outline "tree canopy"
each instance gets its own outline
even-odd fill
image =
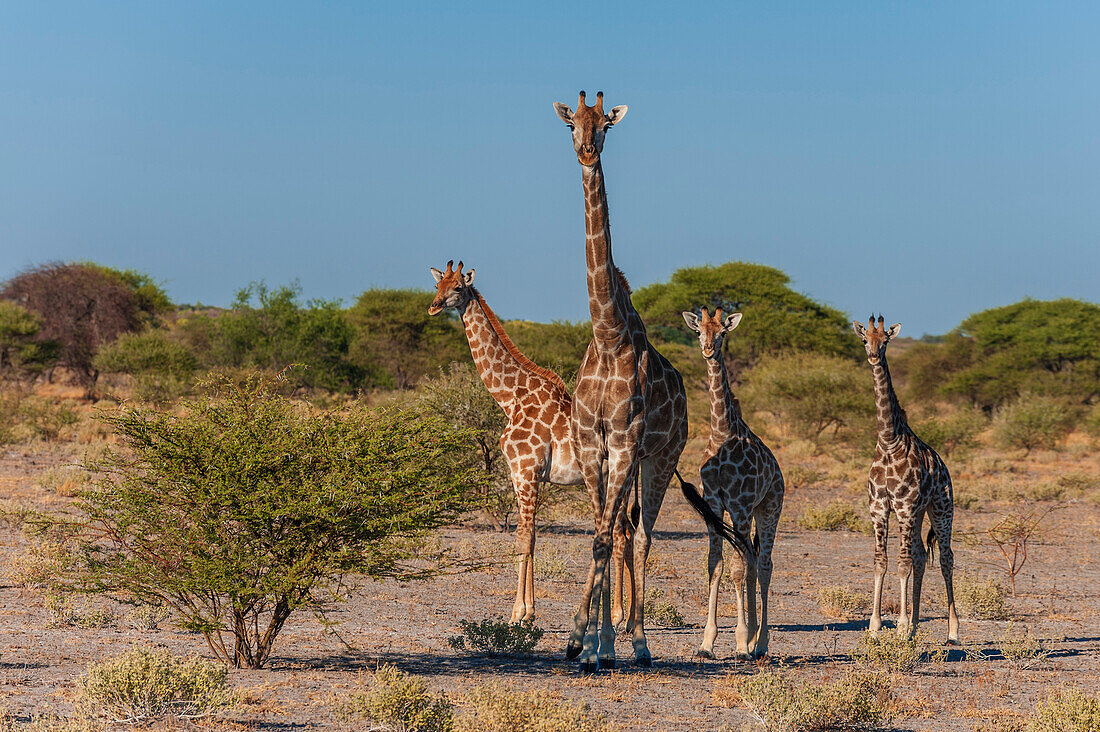
[[[674,272],[668,283],[656,283],[639,289],[633,295],[633,302],[653,336],[674,342],[694,343],[695,339],[684,326],[681,312],[705,306],[711,311],[720,306],[726,312],[740,311],[745,315],[741,325],[726,341],[727,352],[733,359],[751,363],[766,354],[787,351],[808,351],[832,355],[855,356],[859,354],[858,343],[844,314],[790,288],[790,278],[780,270],[763,265],[734,261],[725,264],[683,268]]]

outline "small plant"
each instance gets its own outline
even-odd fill
[[[664,593],[660,588],[654,587],[646,591],[643,606],[643,612],[646,621],[655,625],[673,628],[680,628],[686,625],[685,619],[673,602],[665,597]]]
[[[545,546],[542,550],[536,549],[534,560],[534,573],[539,580],[556,580],[566,578],[569,574],[569,564],[563,554]]]
[[[1020,670],[1034,667],[1041,664],[1048,659],[1053,651],[1044,640],[1034,637],[1026,627],[1023,633],[1014,632],[1013,624],[1009,623],[1003,634],[996,642],[1002,655],[1014,669]]]
[[[88,482],[88,472],[77,466],[64,466],[62,467],[52,468],[40,474],[34,481],[37,486],[50,490],[62,497],[70,497],[75,495],[81,486]]]
[[[454,728],[452,705],[445,697],[438,697],[432,694],[423,680],[389,665],[383,665],[374,672],[370,688],[354,692],[337,704],[335,712],[338,718],[346,722],[356,720],[368,722],[372,729],[412,732],[451,732]]]
[[[959,611],[966,617],[981,620],[1003,620],[1008,618],[1010,614],[1007,606],[1003,587],[991,578],[977,579],[963,574],[954,576],[954,595]]]
[[[818,600],[819,606],[826,617],[838,619],[848,619],[860,617],[866,615],[871,602],[869,597],[865,594],[855,592],[845,586],[835,585],[829,585],[820,588],[818,592]]]
[[[62,542],[40,541],[31,545],[27,551],[12,558],[7,574],[8,578],[16,585],[26,589],[43,589],[53,586],[71,558],[66,544]]]
[[[118,615],[108,608],[91,603],[87,597],[78,602],[73,596],[51,593],[46,596],[45,604],[52,616],[46,626],[51,628],[66,627],[77,627],[85,629],[94,629],[107,627],[115,625],[118,619]]]
[[[1078,688],[1054,690],[1045,699],[1039,702],[1034,715],[1027,725],[1028,732],[1094,732],[1100,728],[1100,694],[1089,694]]]
[[[783,475],[785,486],[790,489],[801,489],[818,483],[827,477],[827,473],[802,463],[797,463],[786,468]]]
[[[978,410],[961,410],[945,417],[933,417],[917,424],[914,429],[918,436],[945,458],[952,454],[974,448],[977,444],[977,436],[985,427],[988,419]]]
[[[529,620],[513,623],[505,622],[502,617],[495,620],[488,619],[477,622],[461,620],[462,634],[448,639],[448,645],[457,650],[467,650],[489,656],[520,656],[529,654],[541,639],[545,631]]]
[[[918,667],[922,659],[922,649],[924,645],[919,636],[888,632],[872,633],[868,631],[862,634],[852,656],[856,663],[863,667],[894,673],[911,673]]]
[[[125,619],[132,628],[140,630],[158,630],[163,622],[169,619],[172,615],[171,608],[165,605],[142,604],[127,613]]]
[[[1038,448],[1051,449],[1073,428],[1073,414],[1063,401],[1052,397],[1030,394],[1024,394],[1014,402],[1002,408],[994,418],[994,437],[1001,447],[1023,449],[1025,455]]]
[[[1029,486],[1024,492],[1024,496],[1033,501],[1050,501],[1059,500],[1064,497],[1065,491],[1065,487],[1058,483],[1046,482],[1041,482]]]
[[[862,518],[854,507],[841,501],[836,501],[820,509],[810,508],[798,519],[798,525],[802,528],[809,530],[825,530],[829,531],[844,530],[857,532],[869,535],[873,535],[873,526],[869,520]]]
[[[954,491],[953,496],[953,502],[955,507],[961,509],[971,511],[979,510],[981,503],[980,498],[974,494],[966,491]]]
[[[764,672],[753,675],[740,683],[738,689],[742,705],[768,732],[807,732],[837,728],[858,729],[874,729],[892,717],[893,694],[889,678],[884,673],[850,672],[836,682],[820,684],[795,681],[776,672]]]
[[[586,702],[568,702],[547,688],[522,692],[514,691],[497,682],[490,682],[472,688],[461,701],[463,713],[456,718],[455,732],[554,732],[560,730],[569,730],[579,732],[611,732],[614,728],[603,717],[592,713]]]
[[[1028,559],[1028,542],[1039,527],[1041,521],[1055,508],[1051,507],[1039,514],[1033,510],[1021,511],[1008,514],[986,531],[989,540],[996,546],[1003,556],[1006,566],[1005,570],[1010,582],[1013,597],[1017,596],[1015,580]]]
[[[27,520],[37,515],[36,510],[30,505],[9,499],[0,499],[0,525],[4,525],[8,528],[17,530],[23,527]]]
[[[1081,493],[1086,493],[1100,487],[1100,478],[1083,472],[1071,472],[1060,475],[1057,480],[1058,485],[1070,491]]]
[[[180,659],[166,650],[151,650],[139,648],[88,666],[85,675],[77,681],[77,695],[79,704],[114,723],[129,723],[167,718],[190,719],[206,716],[232,703],[233,697],[227,685],[227,670],[225,666],[194,657]]]

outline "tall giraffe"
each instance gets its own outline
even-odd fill
[[[698,316],[691,312],[682,313],[689,328],[698,334],[702,353],[706,361],[711,409],[710,434],[700,472],[706,501],[717,515],[728,513],[733,527],[744,535],[748,534],[751,520],[755,525],[754,544],[757,562],[748,565],[741,556],[736,557],[731,568],[737,603],[736,651],[739,657],[767,656],[769,635],[767,613],[772,564],[771,555],[784,498],[784,480],[776,458],[763,442],[747,425],[729,384],[723,353],[725,335],[735,329],[743,316],[736,312],[723,319],[721,307],[711,316],[704,306]],[[711,529],[708,562],[709,590],[708,618],[698,656],[714,659],[713,646],[717,633],[717,607],[722,568],[722,537]],[[760,620],[757,624],[756,599],[757,580],[760,588]]]
[[[612,259],[607,200],[600,157],[607,131],[626,116],[627,106],[618,106],[604,114],[602,92],[598,93],[596,104],[588,107],[582,90],[576,112],[561,102],[554,105],[559,117],[571,128],[575,152],[581,165],[585,204],[587,284],[593,336],[578,371],[572,416],[573,440],[594,511],[593,559],[566,652],[567,659],[579,655],[582,672],[616,667],[609,567],[613,545],[614,525],[632,485],[638,485],[635,506],[640,516],[634,535],[629,566],[632,588],[629,626],[633,631],[633,647],[636,664],[647,667],[653,662],[644,633],[645,566],[654,523],[687,438],[686,395],[680,373],[649,343],[643,322],[631,303],[629,286]],[[686,497],[713,522],[721,523],[692,488],[680,481]],[[752,553],[747,544],[741,550]]]
[[[446,271],[429,268],[436,282],[437,293],[427,312],[434,316],[449,308],[456,309],[460,314],[476,368],[485,386],[506,415],[508,422],[499,443],[508,465],[518,504],[516,536],[517,568],[517,586],[511,622],[534,618],[535,608],[534,577],[535,514],[540,481],[561,485],[580,485],[583,480],[572,442],[570,420],[572,400],[562,379],[553,371],[538,366],[521,353],[506,334],[499,320],[473,285],[475,269],[463,273],[463,263],[453,270],[453,260],[448,262]]]
[[[953,489],[948,469],[936,452],[913,433],[893,389],[886,357],[886,345],[898,335],[900,323],[884,329],[884,319],[880,314],[876,328],[873,316],[865,327],[861,322],[853,322],[855,332],[862,339],[873,374],[877,414],[877,440],[868,480],[869,505],[876,538],[874,594],[870,630],[876,633],[881,627],[881,603],[883,579],[886,572],[889,514],[893,511],[899,523],[901,544],[897,566],[901,597],[897,629],[899,633],[915,634],[919,618],[920,595],[927,555],[920,535],[925,512],[929,515],[928,547],[939,544],[941,570],[945,581],[948,606],[948,644],[958,644],[958,622],[953,595],[953,554],[950,546],[953,516]],[[912,605],[907,606],[911,581]]]

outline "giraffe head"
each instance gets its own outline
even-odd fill
[[[553,105],[559,116],[572,130],[574,146],[581,166],[594,166],[599,162],[607,130],[623,119],[628,109],[624,104],[613,108],[606,114],[603,108],[603,92],[598,92],[596,104],[590,107],[585,104],[585,91],[580,91],[577,112],[572,111],[566,104],[558,102]]]
[[[475,272],[474,268],[463,274],[463,263],[459,261],[457,269],[453,269],[453,259],[447,263],[447,268],[445,272],[435,268],[429,268],[436,282],[437,293],[428,309],[429,315],[435,316],[447,308],[461,309],[473,298],[474,294],[472,286]]]
[[[703,356],[708,359],[722,359],[722,347],[725,334],[736,328],[742,317],[742,313],[733,313],[723,318],[722,309],[718,307],[711,316],[706,307],[701,307],[699,316],[686,310],[682,315],[689,328],[698,334]]]
[[[879,314],[876,327],[874,316],[870,316],[866,326],[857,321],[853,322],[854,331],[863,341],[868,360],[873,365],[878,364],[884,356],[888,342],[896,338],[900,330],[900,324],[895,323],[886,330],[883,316]]]

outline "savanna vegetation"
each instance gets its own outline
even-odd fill
[[[12,479],[39,498],[0,497],[0,528],[11,538],[3,572],[12,592],[41,608],[43,629],[170,639],[183,656],[129,642],[110,658],[81,659],[69,702],[92,729],[123,722],[224,715],[272,693],[229,688],[237,668],[284,670],[280,656],[302,658],[303,629],[345,643],[346,607],[378,594],[375,610],[422,591],[430,600],[386,618],[393,637],[407,639],[395,662],[444,652],[461,664],[539,664],[569,620],[555,609],[523,625],[497,621],[513,581],[511,537],[514,497],[498,440],[505,421],[473,367],[460,321],[453,312],[430,317],[427,290],[367,290],[352,303],[303,299],[299,285],[246,284],[227,308],[175,304],[148,274],[80,262],[47,264],[21,272],[0,286],[0,445],[33,476]],[[975,679],[994,663],[1017,670],[1049,669],[1059,656],[1047,637],[1013,638],[993,624],[1075,614],[1039,590],[1038,563],[1072,513],[1100,506],[1100,306],[1085,301],[1026,301],[973,314],[947,335],[892,342],[888,358],[913,428],[946,459],[955,479],[956,553],[967,567],[956,574],[956,599],[965,624],[988,635],[986,654],[968,647],[964,660]],[[776,453],[788,481],[780,543],[808,535],[831,551],[847,542],[870,542],[863,492],[875,432],[871,375],[846,316],[795,291],[784,272],[753,263],[684,268],[633,293],[652,339],[686,377],[691,433],[680,471],[695,470],[708,427],[704,363],[679,312],[702,305],[746,314],[723,353],[745,415]],[[948,676],[928,638],[900,645],[854,635],[868,613],[869,553],[823,584],[809,569],[776,565],[780,622],[852,632],[843,664],[820,676],[806,676],[803,657],[726,680],[700,679],[722,710],[735,708],[769,728],[810,729],[896,724],[914,711],[905,681],[916,674]],[[323,702],[335,720],[408,729],[491,729],[614,728],[575,694],[630,701],[648,682],[632,675],[570,689],[569,699],[544,686],[518,690],[480,683],[443,694],[419,677],[377,662],[391,652],[375,650],[371,669],[356,668],[354,687]],[[588,564],[577,535],[590,529],[587,500],[577,488],[542,492],[538,525],[557,525],[535,548],[541,607],[570,602]],[[653,581],[643,597],[650,627],[689,638],[699,629],[694,604],[704,601],[700,557],[675,555],[659,537],[649,561]],[[590,336],[588,323],[504,321],[519,349],[572,382]],[[1092,720],[1096,698],[1072,689],[1053,692],[1015,727],[1040,729],[1061,710]],[[487,573],[496,573],[477,608],[458,616],[450,605]],[[926,605],[943,610],[936,568],[925,578]],[[835,636],[804,652],[839,659]],[[18,720],[57,730],[64,720],[46,716]],[[416,636],[428,624],[440,626],[432,642]],[[688,546],[695,526],[687,518],[679,541]]]

